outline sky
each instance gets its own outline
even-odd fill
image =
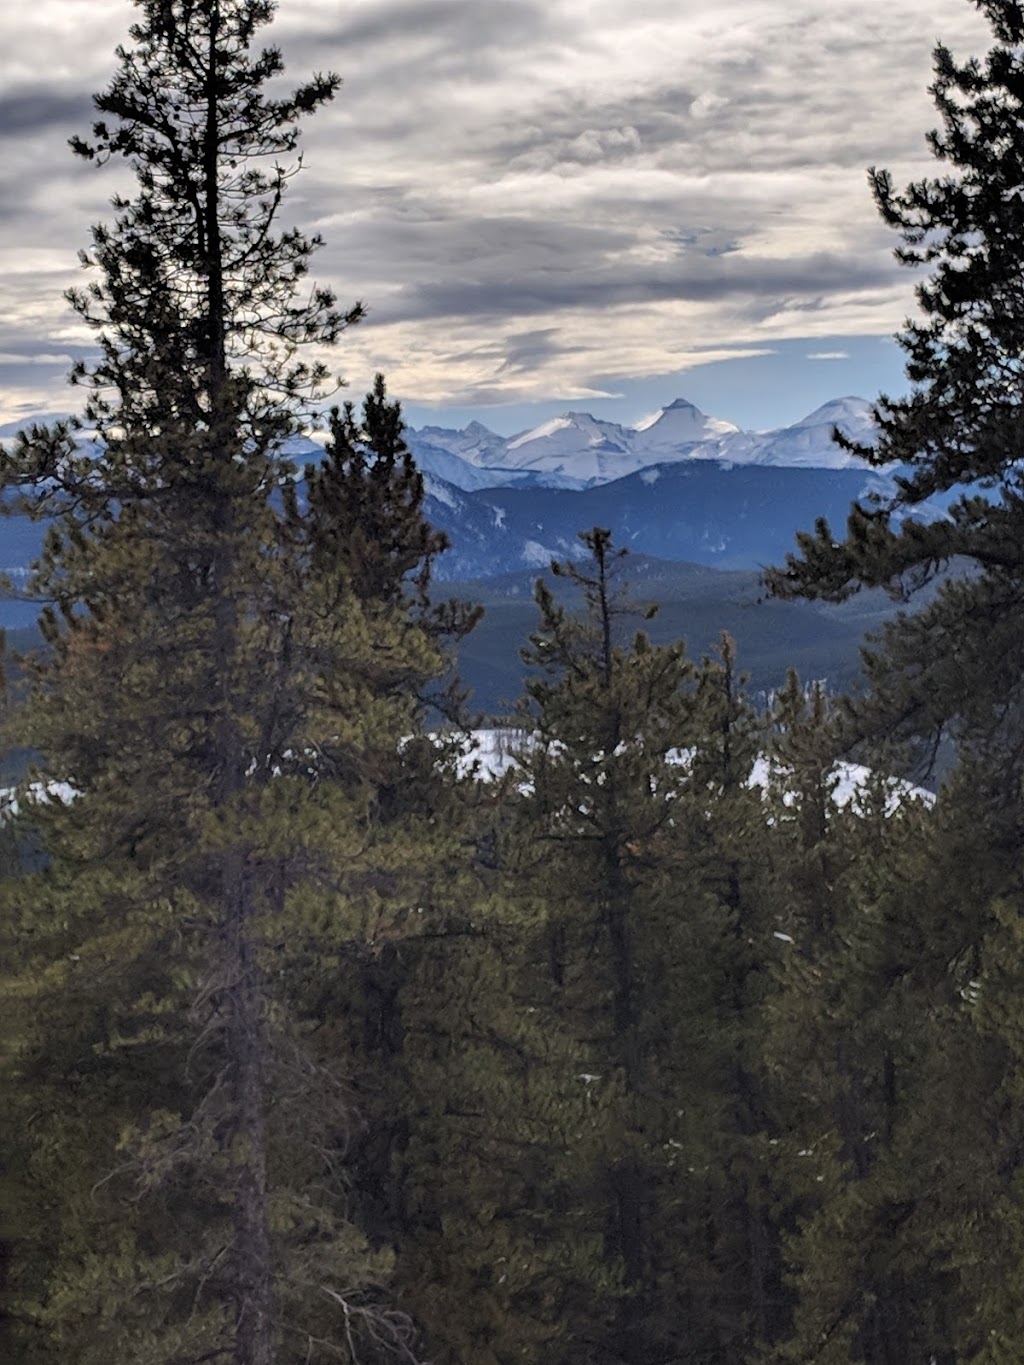
[[[309,122],[303,135],[304,169],[293,181],[283,220],[325,237],[313,273],[346,303],[362,299],[369,319],[346,334],[328,361],[357,399],[380,369],[412,424],[463,425],[473,418],[508,434],[570,409],[629,423],[681,396],[744,427],[763,429],[793,422],[830,397],[907,390],[894,333],[913,308],[913,274],[893,263],[894,234],[881,223],[867,187],[866,168],[887,166],[900,184],[933,171],[924,136],[938,118],[927,92],[936,40],[963,56],[986,51],[990,35],[972,0],[282,0],[266,41],[279,45],[296,83],[313,70],[336,70],[345,82],[336,100]],[[0,424],[75,407],[63,376],[90,341],[61,294],[83,278],[76,256],[124,180],[72,157],[66,139],[89,130],[91,93],[107,85],[136,7],[127,0],[36,0],[0,6]]]

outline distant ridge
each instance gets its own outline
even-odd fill
[[[855,441],[870,444],[875,434],[871,404],[857,396],[834,398],[791,426],[765,432],[743,431],[732,423],[706,414],[682,397],[630,427],[572,410],[517,435],[502,437],[476,421],[461,431],[432,426],[407,432],[407,439],[422,469],[466,490],[513,485],[525,480],[546,486],[584,488],[607,483],[656,465],[711,459],[737,465],[789,466],[833,470],[863,467],[856,457],[841,449],[832,439],[836,426]]]
[[[659,464],[711,460],[737,465],[791,466],[812,469],[862,468],[861,462],[833,442],[834,428],[860,443],[871,444],[875,434],[871,404],[855,395],[832,399],[793,425],[765,432],[744,431],[731,422],[708,415],[681,396],[630,427],[574,409],[512,436],[502,436],[475,420],[460,430],[431,425],[408,429],[405,436],[422,471],[464,491],[525,484],[567,489],[582,489],[610,482]],[[320,455],[324,433],[296,438],[287,444],[287,453],[301,460]],[[35,422],[51,423],[61,418],[48,414],[0,426],[0,441]],[[83,445],[92,433],[82,432]]]

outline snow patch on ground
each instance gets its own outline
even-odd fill
[[[522,729],[494,729],[472,730],[458,761],[459,776],[472,776],[484,781],[498,780],[521,768],[520,755],[536,748],[540,742],[538,736]],[[934,793],[899,778],[880,778],[866,766],[839,761],[834,765],[831,774],[833,803],[838,808],[849,806],[856,812],[868,809],[872,794],[880,782],[885,795],[885,808],[888,815],[894,814],[905,804],[919,802],[932,807],[936,799]],[[750,786],[767,790],[769,784],[785,783],[787,770],[774,764],[764,755],[755,760],[748,782]],[[689,767],[696,751],[684,748],[671,751],[667,759],[676,766]],[[792,792],[783,798],[787,804],[795,803],[799,794]]]
[[[522,561],[532,567],[548,568],[552,559],[556,557],[553,551],[539,543],[534,541],[527,541],[523,547],[522,556]]]
[[[24,804],[33,805],[46,804],[54,800],[68,806],[78,794],[74,787],[63,781],[32,782],[27,788],[0,788],[0,822],[18,816]]]

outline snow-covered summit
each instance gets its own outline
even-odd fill
[[[491,485],[527,478],[536,483],[581,487],[612,481],[658,464],[714,460],[736,466],[749,464],[824,469],[842,469],[859,465],[856,457],[839,448],[832,439],[836,427],[853,439],[870,445],[874,434],[871,404],[860,398],[848,396],[831,400],[789,427],[767,431],[744,431],[731,422],[706,414],[686,398],[678,398],[630,427],[573,410],[551,418],[526,431],[504,438],[474,422],[462,433],[429,427],[409,436],[415,453],[418,446],[444,449],[461,460],[485,470]],[[480,486],[478,473],[461,484],[467,488]],[[444,471],[444,477],[458,483],[457,471]]]
[[[629,449],[630,431],[616,423],[598,419],[587,413],[571,411],[554,418],[508,441],[505,448],[506,460],[516,451],[516,460],[531,462],[539,458],[573,453],[581,448],[603,447],[622,450]]]
[[[869,422],[871,418],[872,404],[862,398],[851,395],[830,400],[795,425],[820,425],[827,422],[842,425],[848,422],[855,424]]]
[[[871,444],[875,432],[871,404],[860,398],[849,396],[831,400],[791,426],[768,434],[756,456],[757,463],[789,466],[839,469],[859,465],[857,457],[839,447],[831,437],[836,427],[847,437],[866,444]]]
[[[681,446],[710,440],[740,432],[739,428],[731,422],[708,416],[688,400],[676,399],[666,407],[658,410],[636,424],[632,429],[635,434],[634,442],[639,448],[650,449]]]
[[[595,418],[587,413],[572,411],[551,419],[508,441],[500,462],[504,467],[572,478],[588,482],[603,482],[629,474],[639,467],[631,449],[632,435],[630,430],[616,423]]]

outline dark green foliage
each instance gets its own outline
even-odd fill
[[[678,645],[653,647],[643,633],[623,639],[623,623],[636,614],[618,579],[623,557],[599,528],[581,537],[592,558],[554,567],[583,594],[583,611],[571,614],[538,584],[540,623],[526,655],[541,671],[529,687],[532,708],[514,782],[528,784],[528,796],[509,788],[500,799],[494,868],[497,897],[475,924],[479,935],[438,980],[434,1000],[445,999],[444,1065],[424,1087],[439,1105],[421,1116],[419,1133],[438,1133],[433,1160],[452,1174],[459,1199],[432,1193],[436,1233],[423,1226],[415,1239],[432,1250],[416,1264],[433,1268],[448,1324],[463,1346],[441,1359],[625,1362],[738,1359],[778,1326],[778,1249],[764,1188],[763,1091],[755,1058],[759,991],[753,959],[764,946],[760,799],[747,783],[757,746],[753,717],[741,701],[728,646],[722,662],[695,668]]]
[[[402,692],[415,694],[426,678],[434,680],[442,664],[439,654],[429,662],[425,674],[415,660],[416,638],[454,645],[471,633],[481,617],[481,608],[455,599],[431,603],[429,591],[433,562],[448,546],[447,538],[429,526],[423,516],[424,484],[404,440],[399,405],[388,401],[383,376],[377,376],[374,390],[365,399],[359,421],[352,403],[331,410],[327,461],[306,471],[310,525],[308,534],[314,572],[331,574],[340,594],[353,596],[370,622],[402,616],[407,632],[390,656],[381,641],[360,660],[350,659],[338,675],[359,668],[363,682],[381,696]],[[461,697],[456,688],[430,698],[452,719],[460,712]],[[403,661],[403,646],[410,646],[413,657]]]
[[[147,1362],[413,1359],[411,1322],[386,1302],[391,1249],[372,1245],[357,1221],[341,1155],[357,1123],[336,1037],[322,1031],[317,1006],[338,966],[399,934],[421,893],[428,816],[413,817],[423,758],[401,742],[418,728],[420,691],[445,668],[440,639],[461,629],[459,611],[432,620],[426,599],[430,557],[440,546],[421,520],[422,487],[402,452],[400,415],[379,382],[363,413],[361,463],[354,467],[352,411],[299,498],[293,468],[276,453],[326,372],[295,358],[299,344],[332,341],[359,310],[340,315],[329,292],[302,284],[316,240],[274,226],[301,117],[334,94],[336,77],[319,77],[285,99],[268,99],[264,85],[281,71],[276,51],[250,56],[250,43],[274,7],[231,0],[146,0],[119,69],[83,156],[125,156],[139,178],[136,198],[117,201],[113,228],[96,228],[90,265],[101,280],[72,301],[98,332],[100,359],[74,376],[90,390],[85,413],[106,438],[99,455],[76,453],[66,428],[24,433],[3,468],[29,514],[56,516],[32,589],[51,603],[15,733],[44,757],[40,778],[71,783],[75,799],[34,803],[49,865],[0,887],[16,963],[3,991],[14,1025],[15,1113],[34,1116],[24,1156],[40,1201],[25,1262],[42,1268],[16,1288],[26,1358]],[[372,575],[347,552],[363,521],[394,532]],[[382,809],[407,780],[406,820],[384,819]]]
[[[360,422],[350,401],[330,414],[330,462],[309,475],[316,520],[314,557],[344,567],[349,584],[361,602],[378,602],[383,607],[395,605],[415,573],[417,586],[427,584],[432,559],[446,548],[447,539],[427,526],[422,516],[423,484],[404,439],[398,406],[387,401],[382,376],[378,376],[374,392],[366,397]]]
[[[1006,908],[1021,904],[1017,859],[1003,859],[976,813],[986,805],[984,775],[965,764],[930,810],[890,780],[872,779],[853,802],[836,811],[829,772],[844,730],[831,719],[820,695],[805,702],[794,683],[778,701],[775,760],[785,780],[777,790],[772,854],[784,937],[777,946],[762,1043],[780,1117],[772,1182],[784,1209],[786,1275],[794,1295],[794,1324],[769,1358],[792,1365],[888,1365],[919,1358],[951,1365],[1008,1360],[1022,1348],[1013,1295],[1020,1275],[1016,1187],[1017,1127],[1007,1095],[1017,1084],[1013,1013],[1005,989],[1019,974]]]
[[[424,1332],[431,1360],[447,1365],[469,1359],[485,1364],[599,1356],[607,1303],[621,1292],[617,1267],[606,1263],[592,1205],[581,1207],[578,1197],[594,1178],[600,1161],[604,1101],[584,1079],[585,1065],[575,1040],[553,1027],[544,983],[533,947],[535,935],[520,906],[518,924],[501,902],[493,899],[479,906],[473,919],[441,940],[423,943],[409,964],[403,996],[405,1014],[404,1061],[412,1105],[407,1143],[398,1160],[403,1217],[397,1274]]]
[[[774,864],[779,883],[782,938],[775,944],[773,989],[766,1017],[764,1048],[780,1111],[774,1183],[789,1209],[786,1257],[796,1294],[795,1333],[779,1344],[778,1360],[864,1361],[879,1365],[928,1353],[939,1345],[935,1313],[945,1304],[953,1314],[953,1285],[920,1244],[925,1192],[934,1176],[923,1161],[919,1105],[937,1036],[931,1032],[939,1002],[931,997],[945,972],[935,962],[944,949],[924,943],[927,922],[915,919],[907,898],[932,911],[919,876],[930,812],[889,781],[875,779],[837,810],[834,761],[842,733],[818,689],[805,698],[794,679],[776,703]]]
[[[951,568],[952,580],[944,581],[921,611],[902,616],[884,630],[868,662],[871,699],[862,710],[862,728],[933,743],[947,725],[972,750],[985,750],[1015,788],[1022,770],[1020,679],[1024,676],[1023,636],[1017,622],[1021,589],[1024,495],[1020,482],[1021,374],[1024,304],[1020,289],[1020,262],[1024,246],[1024,203],[1020,192],[1024,121],[1024,10],[1018,3],[978,0],[996,39],[986,59],[958,62],[945,46],[936,48],[934,96],[943,125],[928,138],[942,172],[897,191],[887,171],[870,173],[881,215],[901,236],[897,258],[910,268],[930,270],[917,289],[921,319],[909,321],[899,337],[914,390],[904,399],[881,398],[876,406],[879,439],[858,453],[877,467],[896,460],[904,467],[895,496],[855,507],[841,543],[824,522],[799,539],[800,554],[767,576],[773,591],[785,596],[819,596],[838,601],[863,585],[882,585],[902,598]],[[937,496],[950,504],[948,518],[927,516],[926,502]]]
[[[830,822],[829,861],[808,864],[809,884],[827,878],[833,921],[811,955],[796,953],[781,1001],[805,1047],[801,1072],[818,1091],[785,1086],[819,1134],[828,1197],[807,1215],[790,1253],[798,1270],[797,1331],[783,1359],[889,1365],[920,1357],[946,1365],[1009,1362],[1024,1350],[1020,1313],[1020,1136],[1014,1103],[1020,1087],[1019,1019],[1022,801],[1024,636],[1019,619],[1024,573],[1024,496],[1020,476],[1024,310],[1019,273],[1024,247],[1024,7],[1004,0],[977,0],[995,38],[985,59],[959,62],[942,45],[936,50],[934,96],[943,124],[929,139],[942,172],[898,191],[886,171],[871,172],[881,215],[900,235],[899,260],[928,273],[917,288],[920,315],[899,336],[914,389],[906,399],[878,401],[879,440],[859,453],[875,466],[897,460],[903,467],[895,497],[854,508],[842,542],[823,521],[768,583],[778,594],[842,600],[863,586],[881,585],[903,602],[924,587],[924,605],[888,624],[865,659],[869,690],[846,714],[854,735],[914,741],[923,757],[933,757],[944,732],[956,739],[961,762],[932,815],[882,820],[882,792],[868,819]],[[948,505],[948,517],[919,519],[931,498]]]

